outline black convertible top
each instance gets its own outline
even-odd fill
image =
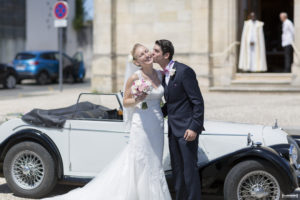
[[[45,110],[41,109],[34,109],[22,117],[22,120],[26,122],[37,126],[50,127],[63,128],[64,124],[67,119],[108,119],[112,118],[112,114],[117,113],[117,110],[112,110],[103,106],[90,103],[91,102],[80,102],[80,103],[67,107],[56,109]]]

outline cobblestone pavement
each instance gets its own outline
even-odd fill
[[[211,120],[231,121],[235,122],[250,123],[269,125],[273,125],[276,118],[281,127],[286,127],[300,129],[300,94],[296,93],[247,93],[217,92],[208,92],[204,87],[202,90],[205,103],[205,118]],[[73,88],[60,92],[52,90],[50,91],[39,91],[20,96],[1,98],[1,93],[5,91],[0,91],[0,122],[10,118],[14,118],[20,113],[25,113],[34,108],[40,108],[47,109],[68,106],[75,103],[80,92],[91,92],[89,87],[84,88]],[[5,183],[4,179],[0,177],[0,200],[4,199],[13,200],[13,199],[20,200],[26,198],[20,198],[13,195]],[[54,190],[53,195],[62,194],[74,188],[74,186],[58,185]],[[208,200],[221,200],[223,197],[209,197],[204,198]]]
[[[273,125],[276,118],[281,127],[287,127],[300,128],[300,93],[243,93],[221,92],[209,92],[205,89],[202,89],[203,95],[205,102],[205,119],[210,120],[231,121],[236,122],[261,124],[268,125]],[[70,105],[76,103],[79,92],[90,92],[90,87],[84,88],[75,88],[66,90],[62,92],[54,91],[31,92],[30,94],[26,94],[9,98],[2,99],[0,94],[0,122],[14,117],[20,113],[25,113],[34,108],[42,108],[44,109],[57,108]]]
[[[4,178],[0,178],[0,200],[32,200],[34,199],[27,198],[23,198],[15,196],[8,187],[6,183]],[[71,190],[76,188],[79,186],[61,185],[57,185],[49,196],[52,196],[66,193]],[[203,196],[203,200],[220,200],[224,199],[220,196],[219,196],[207,195]],[[172,192],[172,196],[174,197],[174,194]],[[176,198],[172,198],[174,199]]]

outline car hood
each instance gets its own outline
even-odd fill
[[[204,125],[205,131],[202,132],[203,135],[213,135],[218,136],[216,135],[237,136],[243,136],[247,137],[248,133],[252,134],[251,135],[251,138],[253,142],[261,142],[264,146],[268,146],[276,144],[288,143],[287,138],[287,133],[282,130],[281,128],[275,128],[275,129],[270,126],[259,125],[255,124],[239,123],[231,122],[217,121],[205,120]],[[168,130],[167,125],[167,119],[165,122],[165,132],[166,134]]]
[[[204,126],[206,130],[202,133],[205,134],[222,134],[230,136],[230,135],[234,136],[237,135],[246,135],[251,134],[251,138],[253,142],[261,142],[263,146],[269,146],[277,144],[281,144],[288,143],[287,138],[287,133],[280,128],[274,128],[270,126],[259,125],[255,124],[237,123],[231,122],[209,121],[205,121]]]
[[[205,129],[206,130],[202,133],[205,134],[210,134],[208,135],[214,134],[212,135],[221,134],[231,136],[235,136],[242,135],[247,136],[249,132],[251,135],[251,139],[255,141],[261,141],[262,139],[262,134],[264,126],[262,125],[251,124],[239,123],[230,122],[212,121],[205,121],[204,125]]]

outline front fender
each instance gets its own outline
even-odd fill
[[[274,150],[270,148],[266,147],[247,147],[214,160],[208,163],[204,166],[199,169],[204,186],[208,186],[212,184],[218,180],[224,181],[226,176],[233,166],[243,161],[248,160],[258,159],[266,161],[270,163],[274,168],[277,172],[278,180],[282,191],[285,195],[293,192],[298,186],[297,175],[296,177],[295,169],[291,166],[287,160],[282,157]]]
[[[62,178],[63,172],[63,164],[61,156],[57,147],[50,137],[38,130],[34,129],[25,129],[18,131],[3,141],[0,145],[0,159],[2,163],[4,159],[6,154],[11,147],[16,144],[25,141],[33,141],[38,143],[44,147],[50,153],[54,160],[57,167],[57,174],[58,178]]]

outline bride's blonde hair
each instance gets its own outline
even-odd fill
[[[138,43],[136,43],[133,47],[132,52],[131,50],[131,54],[134,62],[137,58],[136,57],[136,52],[137,48],[143,46],[142,44]]]

